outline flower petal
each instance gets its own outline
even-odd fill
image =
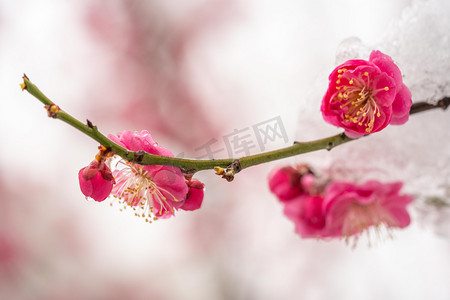
[[[409,88],[405,85],[403,83],[396,97],[392,106],[393,113],[392,117],[391,124],[398,125],[404,124],[408,121],[411,107],[412,105],[412,96]]]
[[[192,179],[188,184],[189,188],[189,191],[186,197],[184,204],[179,208],[184,210],[191,211],[196,210],[200,208],[202,204],[204,196],[204,184],[200,182],[200,181],[196,179]]]

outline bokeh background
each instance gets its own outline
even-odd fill
[[[207,185],[202,209],[194,212],[179,212],[175,218],[150,224],[106,204],[86,201],[78,188],[77,172],[92,160],[97,151],[95,142],[63,123],[47,117],[41,103],[19,88],[23,72],[61,107],[81,120],[88,118],[104,133],[148,129],[157,141],[178,156],[199,157],[199,148],[215,139],[214,149],[225,148],[224,137],[236,130],[243,130],[276,117],[282,121],[289,141],[277,139],[266,146],[270,149],[286,146],[294,141],[320,138],[340,132],[322,121],[319,110],[321,98],[327,86],[327,76],[338,63],[353,57],[367,58],[372,48],[379,49],[393,57],[400,67],[416,101],[433,102],[450,95],[450,6],[447,0],[350,1],[191,0],[179,1],[149,0],[12,1],[0,0],[0,299],[450,299],[450,112],[432,111],[415,116],[404,126],[389,128],[368,138],[341,146],[330,152],[323,151],[254,167],[243,172],[230,184],[207,170],[196,175]],[[355,250],[341,241],[302,240],[294,232],[294,226],[282,215],[282,208],[267,188],[267,175],[274,166],[307,162],[319,172],[331,173],[349,180],[376,179],[385,181],[400,180],[405,182],[404,191],[415,195],[416,201],[410,208],[413,223],[407,229],[360,241]],[[252,153],[261,151],[251,135]],[[229,157],[225,150],[218,157]]]

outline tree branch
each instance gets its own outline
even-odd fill
[[[414,103],[411,107],[410,111],[410,115],[432,109],[441,108],[445,111],[450,104],[450,97],[444,97],[444,98],[440,100],[435,104],[431,104],[424,102],[420,102]]]
[[[48,98],[24,75],[23,78],[24,82],[21,84],[22,90],[26,90],[32,95],[44,104],[49,116],[60,120],[72,126],[111,150],[117,155],[128,161],[137,163],[143,165],[167,165],[181,168],[186,173],[192,174],[201,170],[213,169],[225,178],[231,181],[236,173],[246,168],[260,164],[322,149],[330,150],[337,146],[353,140],[343,133],[322,139],[306,142],[295,142],[294,145],[279,149],[239,158],[203,160],[187,159],[154,155],[141,151],[130,151],[117,144],[98,131],[97,126],[93,125],[91,121],[87,120],[87,125],[81,122],[62,110]],[[411,114],[437,108],[441,108],[445,110],[450,104],[450,98],[446,97],[439,101],[434,105],[422,102],[413,104],[410,111]]]

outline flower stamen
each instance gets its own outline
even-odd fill
[[[141,217],[147,217],[146,222],[159,219],[155,216],[161,216],[167,213],[173,213],[174,209],[171,204],[171,200],[176,202],[180,201],[170,192],[166,189],[161,187],[149,176],[147,171],[140,165],[121,160],[118,162],[126,166],[115,174],[117,183],[113,189],[113,196],[126,206],[132,206],[136,216]],[[158,212],[154,209],[159,206]],[[156,202],[158,205],[154,206]]]

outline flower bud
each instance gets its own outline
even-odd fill
[[[110,169],[104,162],[98,162],[97,160],[93,160],[87,167],[81,169],[78,175],[80,186],[81,191],[85,196],[93,199],[99,202],[104,201],[108,197],[111,192],[114,182],[115,184],[114,178]]]

